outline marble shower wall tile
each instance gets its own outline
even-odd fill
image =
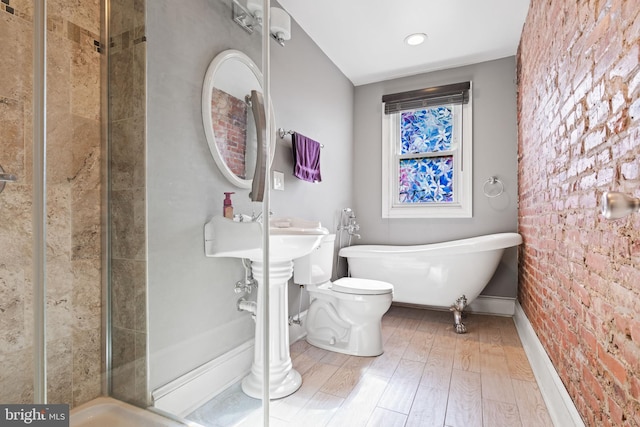
[[[112,259],[112,318],[113,326],[124,329],[136,330],[142,332],[145,330],[143,325],[139,328],[139,323],[138,316],[144,316],[146,309],[146,301],[139,302],[140,298],[146,298],[145,286],[146,282],[146,261],[123,259]]]
[[[48,179],[46,192],[47,202],[47,222],[46,226],[47,254],[48,261],[54,259],[64,259],[70,262],[71,256],[71,247],[70,243],[71,229],[71,186],[68,184],[57,184],[51,183]]]
[[[31,295],[27,291],[30,287],[28,276],[32,259],[31,238],[31,187],[26,185],[24,141],[24,101],[30,95],[31,77],[29,73],[31,65],[31,44],[32,32],[27,22],[0,9],[0,39],[4,40],[0,45],[0,72],[3,77],[0,81],[0,161],[6,172],[17,174],[18,182],[7,185],[0,199],[0,281],[0,375],[0,401],[10,403],[32,400],[33,392],[32,385],[31,346],[32,340],[31,325],[26,308],[32,304]]]
[[[101,313],[101,306],[102,302],[101,293],[101,264],[100,260],[94,259],[83,260],[73,260],[71,269],[73,276],[72,281],[71,300],[73,308],[73,318],[72,322],[74,332],[87,330],[94,331],[99,331],[101,326],[101,316],[97,316],[96,313]]]
[[[99,260],[101,253],[101,227],[100,223],[101,219],[101,194],[99,189],[93,190],[81,190],[73,192],[71,204],[72,210],[72,222],[71,231],[72,249],[71,258],[74,260],[84,259],[93,260]]]
[[[26,268],[32,265],[32,191],[31,186],[23,185],[19,183],[7,184],[0,198],[0,247],[3,249],[0,252],[0,265],[4,265],[14,267],[22,267]],[[0,126],[0,144],[2,140],[2,129]]]
[[[32,347],[30,346],[21,350],[12,352],[0,351],[0,365],[2,368],[0,371],[0,401],[6,404],[30,402],[33,402],[33,367],[32,363],[33,357]]]
[[[66,336],[62,338],[51,340],[47,342],[47,403],[72,403],[73,367],[73,349],[71,336]]]
[[[133,67],[133,50],[129,48],[110,53],[109,77],[110,81],[109,93],[110,115],[110,121],[114,122],[125,119],[132,118],[134,114],[133,104],[132,100],[134,92]]]
[[[59,18],[65,21],[71,22],[85,30],[92,33],[100,34],[100,0],[48,0],[48,15],[52,17]]]
[[[71,54],[71,89],[70,93],[71,97],[71,113],[77,116],[86,118],[98,122],[100,121],[100,56],[95,50],[95,46],[87,46],[74,44]]]
[[[74,143],[74,148],[72,157],[71,172],[67,178],[67,182],[72,183],[75,190],[94,190],[100,188],[101,170],[101,159],[100,155],[101,133],[100,124],[98,121],[84,118],[76,115],[72,115],[72,140]]]
[[[30,346],[32,344],[26,340],[25,327],[25,305],[32,301],[26,300],[25,289],[25,279],[24,268],[20,266],[0,264],[0,348],[9,353],[18,351]]]
[[[33,18],[33,0],[10,0],[10,4],[14,11],[15,16],[17,16],[27,21],[32,22]]]
[[[111,185],[113,190],[124,190],[134,188],[144,188],[145,184],[145,122],[144,117],[134,117],[111,123],[111,137],[110,141],[111,155],[110,163],[111,171]]]
[[[131,403],[144,406],[149,404],[149,391],[147,387],[147,369],[148,363],[146,351],[147,333],[146,220],[146,117],[146,40],[144,31],[145,5],[144,0],[112,0],[111,7],[110,27],[112,31],[110,39],[109,76],[110,137],[111,205],[112,291],[112,309],[114,332],[112,336],[112,345],[114,350],[112,384],[115,396]]]
[[[33,71],[32,67],[33,49],[32,42],[33,36],[32,23],[9,13],[0,11],[0,40],[4,41],[0,45],[0,74],[2,78],[0,82],[0,96],[15,100],[24,101],[32,98],[32,91]]]
[[[111,212],[112,254],[113,258],[132,259],[136,259],[141,260],[146,259],[146,244],[145,240],[146,232],[146,202],[144,189],[134,188],[130,190],[111,191],[112,208]]]
[[[135,404],[142,404],[146,399],[146,390],[142,393],[136,393],[136,384],[138,381],[136,378],[136,332],[132,330],[113,327],[112,332],[113,347],[112,348],[112,392],[114,397]],[[146,360],[143,359],[138,362],[146,365]],[[146,383],[146,379],[141,380]]]
[[[0,164],[6,172],[16,175],[19,180],[24,183],[25,178],[24,159],[24,105],[22,101],[0,97],[0,123],[2,143],[2,150],[0,150]]]
[[[76,406],[88,401],[101,394],[101,388],[102,344],[101,329],[99,328],[85,329],[75,328],[73,334],[72,340],[73,352],[73,387],[72,392],[73,396],[72,405]]]

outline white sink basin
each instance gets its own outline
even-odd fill
[[[204,227],[206,257],[229,257],[250,259],[252,264],[252,274],[258,284],[255,317],[256,322],[255,353],[251,371],[242,381],[242,390],[251,397],[258,399],[263,397],[263,372],[268,368],[270,373],[269,387],[270,399],[276,399],[290,395],[301,386],[302,380],[300,373],[293,368],[289,352],[288,299],[288,282],[293,273],[293,260],[307,255],[320,245],[324,235],[328,234],[328,229],[321,227],[320,223],[293,218],[274,218],[270,220],[268,269],[263,268],[263,227],[261,223],[248,221],[238,222],[216,215]],[[265,367],[265,358],[263,354],[265,340],[269,340],[272,351]],[[264,331],[264,307],[268,305],[269,309],[268,333]],[[269,284],[267,297],[265,297],[265,282]]]
[[[205,255],[212,257],[223,257],[244,258],[261,262],[263,257],[262,236],[263,224],[256,222],[236,222],[220,216],[215,216],[205,226]],[[319,222],[307,221],[295,218],[272,218],[270,222],[269,256],[270,262],[292,260],[307,255],[320,244],[323,236],[328,234],[328,230],[321,226]]]

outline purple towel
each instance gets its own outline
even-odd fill
[[[294,161],[294,176],[302,180],[310,182],[321,182],[320,161],[320,154],[321,146],[318,142],[298,133],[293,133],[292,138],[292,145]]]

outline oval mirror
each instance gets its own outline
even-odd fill
[[[256,64],[245,54],[237,50],[226,50],[217,55],[210,64],[205,77],[202,94],[202,106],[203,124],[208,145],[215,162],[226,178],[233,184],[241,188],[251,188],[256,164],[258,146],[256,125],[251,107],[250,96],[252,91],[262,92],[262,73]],[[269,165],[273,160],[275,149],[275,120],[271,103],[269,103],[271,121],[270,132],[272,136],[269,157]]]

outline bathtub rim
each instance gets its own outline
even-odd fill
[[[345,258],[374,258],[384,256],[394,256],[428,254],[435,256],[453,255],[460,254],[504,249],[517,246],[523,243],[522,236],[518,233],[510,232],[482,235],[479,236],[436,243],[412,245],[356,245],[342,248],[339,252],[339,256]]]

